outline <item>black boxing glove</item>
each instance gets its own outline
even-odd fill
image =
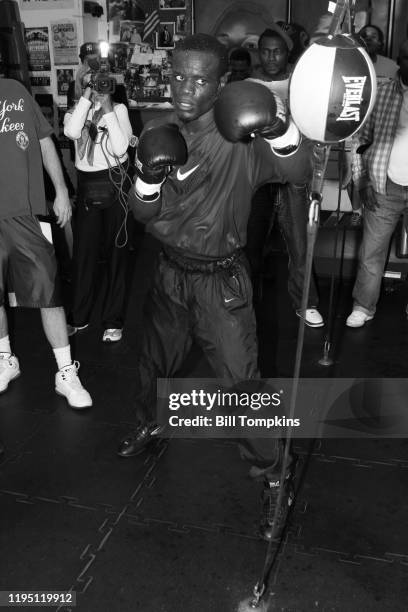
[[[160,188],[172,166],[186,164],[188,155],[186,143],[177,125],[174,124],[150,125],[142,131],[138,144],[135,164],[136,166],[136,173],[135,190],[137,195],[141,198],[149,200],[157,198]]]
[[[231,82],[223,88],[215,104],[214,111],[215,120],[218,128],[223,137],[232,142],[237,142],[259,135],[268,140],[277,154],[288,155],[296,150],[300,142],[300,134],[295,124],[287,115],[285,105],[282,100],[265,85],[249,81]]]

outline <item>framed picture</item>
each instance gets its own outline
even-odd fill
[[[143,32],[144,28],[144,21],[136,21],[126,20],[120,22],[119,37],[119,42],[125,43],[136,44],[140,44],[142,41]]]
[[[57,83],[57,94],[60,96],[66,96],[68,91],[69,85],[74,78],[73,69],[56,69]]]
[[[186,35],[187,29],[187,21],[186,14],[182,13],[176,16],[176,32],[177,34]]]
[[[186,0],[159,0],[159,6],[160,10],[186,10],[187,6],[186,5]]]
[[[157,32],[156,33],[156,49],[173,49],[175,46],[175,22],[161,22]]]

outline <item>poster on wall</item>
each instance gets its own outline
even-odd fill
[[[68,91],[69,85],[74,77],[73,73],[73,69],[56,69],[57,85],[57,94],[62,96],[66,96]]]
[[[21,10],[38,10],[61,9],[74,9],[75,4],[75,0],[19,0],[19,6]]]
[[[54,58],[54,63],[57,65],[78,64],[78,43],[76,22],[72,20],[67,19],[65,20],[60,20],[57,22],[51,22],[51,36]]]
[[[38,28],[30,27],[25,29],[25,40],[28,58],[28,69],[33,72],[46,71],[51,69],[49,46],[49,36],[47,27],[40,27]]]
[[[32,87],[49,87],[50,85],[50,76],[48,75],[43,75],[39,76],[38,75],[34,76],[30,76],[30,83]]]

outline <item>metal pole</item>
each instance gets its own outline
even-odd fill
[[[390,6],[388,19],[387,34],[387,55],[392,55],[393,48],[394,28],[395,10],[396,4],[396,0],[390,0]]]
[[[293,11],[292,0],[287,0],[286,9],[286,22],[291,24],[293,16]]]

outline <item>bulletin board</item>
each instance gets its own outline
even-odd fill
[[[170,89],[169,82],[171,53],[178,41],[193,32],[193,0],[141,0],[137,2],[133,0],[108,0],[108,21],[109,41],[114,59],[114,71],[122,73],[130,106],[138,106],[150,103],[170,102]],[[147,32],[146,25],[153,23]]]

